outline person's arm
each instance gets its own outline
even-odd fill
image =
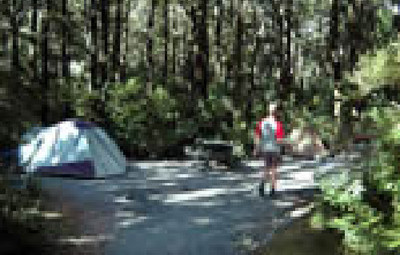
[[[283,124],[281,122],[277,121],[277,126],[276,135],[277,143],[282,144],[285,142],[284,139],[285,134],[284,131]]]

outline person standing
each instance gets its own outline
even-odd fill
[[[265,182],[269,179],[271,187],[270,192],[271,197],[275,194],[277,183],[277,168],[279,163],[281,159],[281,149],[280,144],[283,144],[284,132],[283,125],[278,119],[277,104],[271,103],[268,108],[268,115],[259,121],[256,126],[254,136],[255,150],[253,154],[262,156],[264,158],[265,166],[261,182],[260,181],[259,192],[260,196],[264,196],[264,190]]]

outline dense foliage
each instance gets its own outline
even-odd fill
[[[304,107],[311,113],[331,122],[334,115],[335,88],[339,87],[344,73],[352,70],[361,54],[387,42],[393,35],[391,11],[384,2],[375,0],[359,1],[294,1],[290,0],[280,1],[219,0],[215,1],[141,0],[136,1],[126,0],[36,0],[28,1],[0,1],[0,66],[0,105],[3,124],[0,129],[2,148],[15,147],[21,134],[32,126],[49,125],[69,117],[80,117],[98,122],[116,139],[129,156],[150,155],[162,156],[178,149],[181,144],[190,143],[195,136],[228,139],[242,145],[246,152],[250,151],[252,129],[256,120],[265,114],[265,105],[270,100],[280,99],[284,110],[283,118],[289,127],[293,119],[293,112]]]
[[[365,132],[373,123],[380,128],[373,131],[380,135],[376,155],[369,158],[363,174],[355,174],[347,184],[324,187],[321,205],[326,225],[343,231],[346,243],[353,250],[381,254],[399,247],[398,184],[399,153],[398,110],[390,110],[369,116],[361,114],[374,106],[380,107],[399,100],[399,47],[397,42],[385,47],[396,35],[390,1],[368,0],[295,1],[291,0],[252,1],[248,0],[50,0],[0,0],[0,130],[0,152],[17,147],[22,134],[34,126],[47,126],[67,118],[81,118],[99,123],[116,140],[128,157],[160,157],[182,155],[184,145],[192,143],[198,137],[231,140],[241,147],[241,156],[251,153],[252,133],[256,121],[266,113],[265,105],[272,100],[278,100],[282,109],[282,117],[287,133],[294,127],[306,125],[317,131],[326,144],[348,143],[353,132]],[[10,201],[2,199],[0,203],[8,205]],[[9,198],[17,197],[2,190]]]
[[[399,204],[400,194],[400,114],[399,101],[395,101],[383,93],[383,98],[369,98],[369,113],[364,115],[357,128],[363,131],[376,136],[361,166],[346,172],[325,181],[322,186],[322,193],[318,201],[318,212],[315,217],[316,222],[322,223],[326,227],[336,229],[343,233],[345,246],[350,254],[397,254],[400,250],[400,208]],[[396,68],[398,62],[394,60],[398,55],[395,49],[398,43],[394,43],[372,55],[361,58],[359,71],[355,73],[355,77],[360,77],[370,85],[365,91],[379,92],[375,87],[386,87],[385,85],[396,88],[399,84],[396,79],[398,72]]]

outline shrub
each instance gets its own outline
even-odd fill
[[[344,237],[344,243],[349,253],[354,252],[358,254],[397,254],[400,250],[400,127],[400,110],[393,108],[380,109],[376,108],[369,113],[376,123],[378,136],[375,149],[364,161],[361,172],[355,169],[348,174],[342,174],[342,178],[334,177],[335,181],[329,180],[322,184],[322,192],[317,201],[318,212],[314,219],[326,227],[340,230]]]
[[[158,156],[165,154],[169,150],[175,150],[174,146],[181,140],[192,135],[197,130],[194,121],[185,121],[181,114],[182,110],[186,105],[178,105],[177,101],[170,95],[168,91],[161,86],[156,86],[150,96],[145,93],[143,83],[140,79],[132,78],[128,82],[121,84],[115,84],[109,91],[109,96],[110,100],[107,103],[107,112],[115,126],[115,134],[126,146],[135,148],[135,150]]]

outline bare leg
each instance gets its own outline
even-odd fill
[[[270,179],[272,191],[273,193],[276,189],[277,183],[277,168],[278,162],[277,158],[273,158],[275,159],[272,159],[270,170]]]
[[[270,178],[272,189],[274,189],[275,190],[277,185],[275,184],[277,183],[276,178],[276,170],[277,172],[276,166],[272,167],[271,166],[270,173]]]
[[[271,195],[273,195],[275,191],[277,184],[277,172],[278,158],[274,157],[269,157],[271,158],[267,158],[266,157],[264,170],[259,190],[260,195],[263,196],[264,194],[264,183],[268,180],[271,185]]]
[[[264,185],[267,179],[269,174],[267,166],[265,166],[261,180],[259,187],[259,194],[260,196],[264,196]]]
[[[260,196],[264,196],[264,185],[266,181],[270,180],[270,166],[269,168],[270,163],[268,158],[264,158],[264,169],[262,177],[259,188],[259,194]]]
[[[263,182],[269,181],[271,177],[270,173],[270,169],[267,165],[266,167],[265,165],[263,174],[262,179]]]

